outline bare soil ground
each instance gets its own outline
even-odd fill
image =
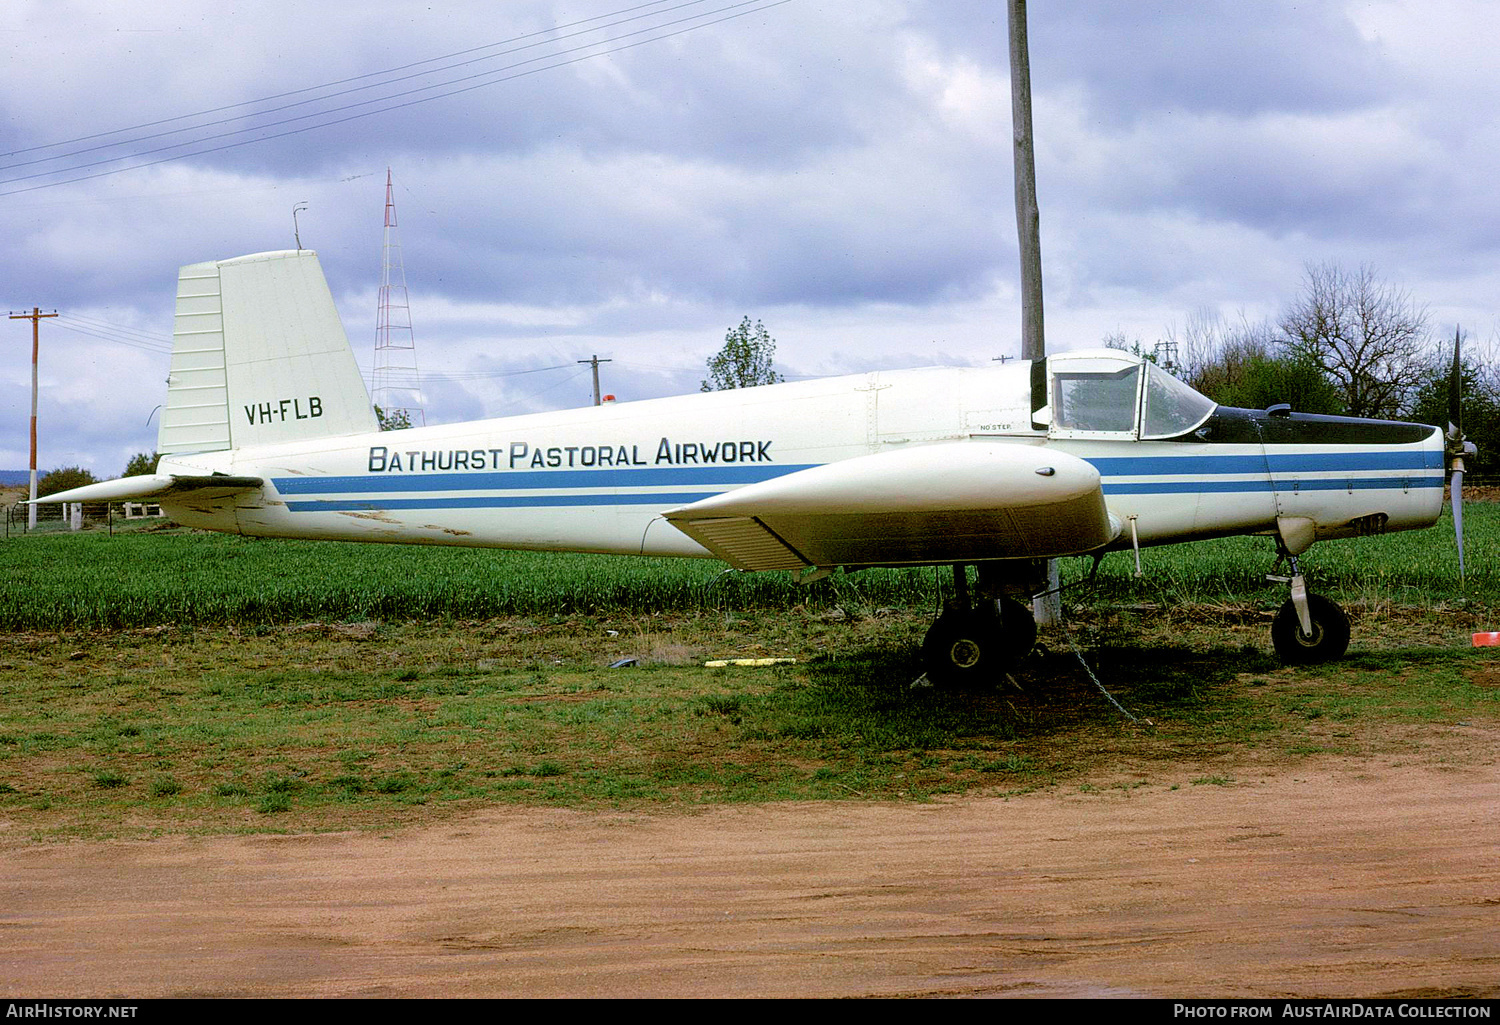
[[[1303,761],[1297,768],[1239,763],[1191,783],[1192,764],[1173,767],[1182,784],[955,799],[926,804],[806,803],[655,813],[496,808],[392,833],[195,838],[17,847],[0,853],[0,990],[9,996],[800,997],[923,995],[1067,997],[1500,997],[1500,859],[1500,773],[1494,753],[1500,729],[1462,724],[1420,727],[1420,755]],[[1173,778],[1153,762],[1151,778]]]

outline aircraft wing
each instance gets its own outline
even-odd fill
[[[111,502],[153,500],[190,494],[195,498],[214,499],[260,488],[264,483],[263,478],[225,475],[221,474],[205,475],[150,474],[129,477],[87,485],[36,499],[36,504],[83,502]]]
[[[1001,559],[1044,558],[1082,553],[1106,545],[1120,533],[1121,525],[1105,508],[1098,471],[1086,461],[1053,449],[1018,443],[956,442],[906,448],[822,465],[747,486],[666,512],[665,519],[739,570],[882,565],[916,565]]]

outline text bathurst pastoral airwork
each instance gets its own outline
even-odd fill
[[[698,465],[773,462],[770,440],[738,440],[679,442],[663,437],[649,458],[650,446],[607,444],[535,447],[526,442],[512,442],[506,447],[399,451],[386,446],[369,447],[368,471],[372,473],[401,472],[669,465]]]

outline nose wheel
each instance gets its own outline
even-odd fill
[[[1337,660],[1346,653],[1350,639],[1350,625],[1347,616],[1337,604],[1322,596],[1308,593],[1297,557],[1283,550],[1282,557],[1290,562],[1290,576],[1270,575],[1267,579],[1289,584],[1291,595],[1282,606],[1272,624],[1271,637],[1274,649],[1282,661],[1290,665],[1303,665]]]
[[[1292,665],[1311,664],[1339,659],[1346,653],[1350,639],[1350,625],[1347,616],[1336,603],[1320,595],[1308,594],[1306,600],[1311,630],[1305,630],[1294,602],[1290,599],[1282,606],[1271,627],[1273,647],[1283,662]]]

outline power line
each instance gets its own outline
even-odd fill
[[[107,330],[170,348],[171,344],[170,338],[156,333],[116,324],[96,317],[74,312],[60,314],[62,321],[75,321],[102,330]]]
[[[32,160],[0,165],[0,170],[4,170],[41,163],[81,154],[217,126],[250,117],[258,117],[371,89],[419,78],[440,71],[444,71],[502,57],[523,50],[603,30],[643,18],[707,2],[709,0],[688,0],[674,7],[648,14],[639,14],[600,26],[558,36],[500,52],[416,73],[339,91],[237,116],[142,136],[117,142],[103,143],[46,157],[39,157]],[[209,110],[165,119],[130,128],[115,130],[74,139],[7,152],[6,157],[48,149],[154,127],[188,119],[207,116],[305,93],[328,89],[369,78],[380,78],[427,64],[435,63],[470,54],[571,27],[613,17],[619,14],[633,12],[641,8],[633,8],[613,14],[600,16],[552,29],[536,31],[493,43],[379,72],[375,72],[253,100],[223,106]],[[667,0],[655,0],[655,3],[641,5],[646,7],[657,6]]]
[[[787,4],[793,0],[743,0],[734,4],[550,54],[527,59],[505,67],[318,112],[133,153],[0,180],[0,186],[74,172],[217,139],[226,139],[392,100],[483,78],[491,79],[444,92],[291,129],[114,168],[3,191],[1,197],[90,180],[294,135],[469,92],[670,38]],[[689,21],[699,23],[561,61],[557,58]],[[556,62],[506,75],[502,73],[547,59]]]
[[[509,410],[528,403],[533,403],[542,396],[550,393],[582,376],[585,372],[581,367],[566,377],[552,385],[539,391],[529,394],[525,399],[510,403],[500,408],[503,410]]]
[[[425,371],[421,374],[421,380],[428,381],[459,382],[519,376],[565,369],[574,369],[572,364],[559,365],[519,370],[472,371],[437,372]],[[365,372],[366,376],[371,372]]]
[[[130,329],[125,329],[97,321],[93,322],[74,314],[62,314],[59,318],[59,327],[74,333],[104,340],[150,352],[166,354],[171,352],[171,343]]]
[[[693,367],[650,364],[634,360],[620,360],[623,366],[635,367],[642,369],[673,372],[694,373],[702,373],[704,369],[702,365]]]

